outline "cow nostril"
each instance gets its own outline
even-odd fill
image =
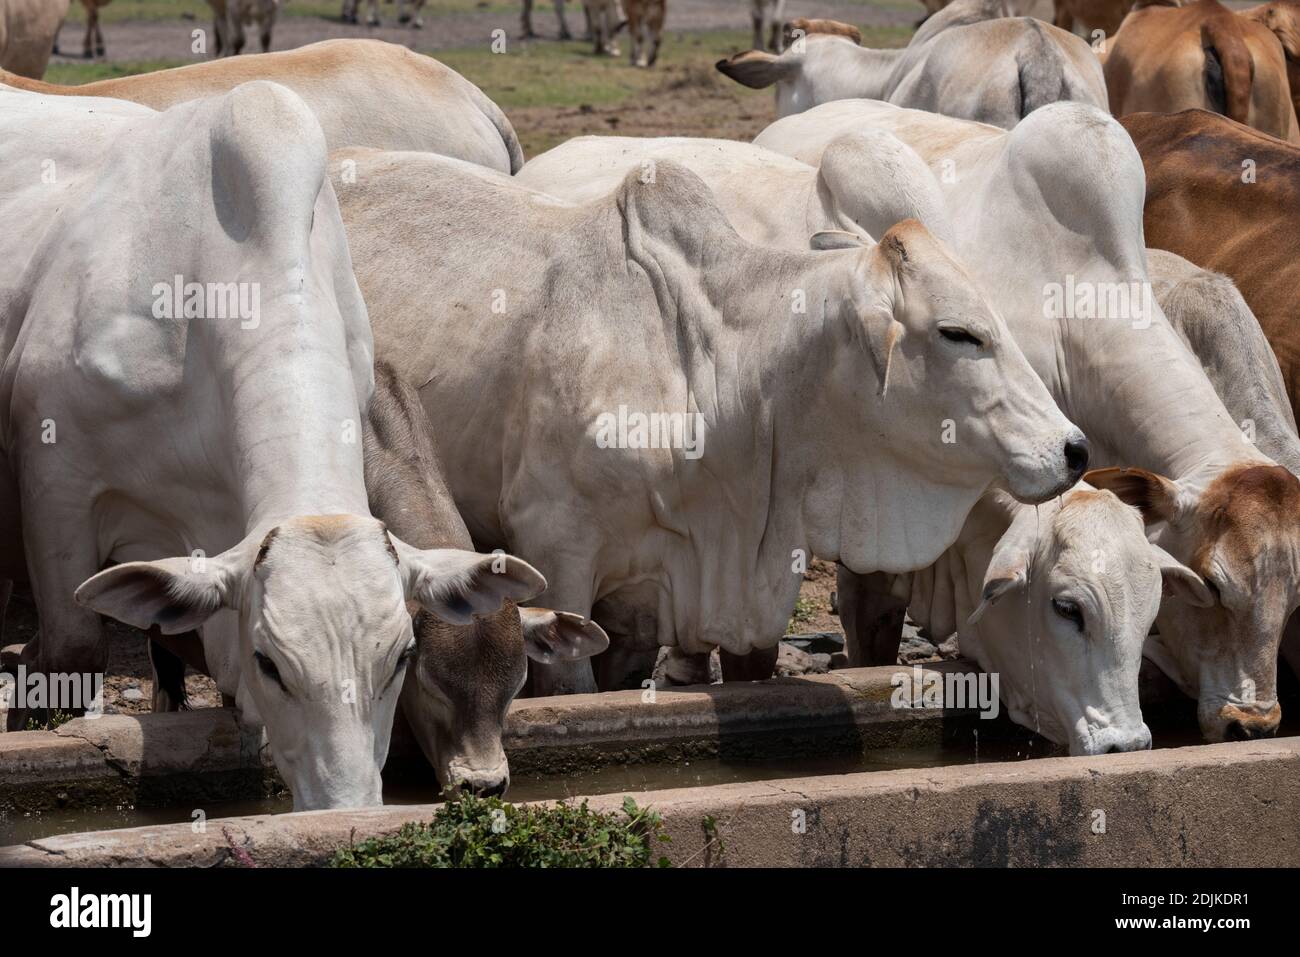
[[[508,784],[507,780],[502,780],[494,784],[482,786],[475,786],[470,788],[476,795],[481,798],[502,797],[506,792]]]
[[[1111,744],[1107,749],[1105,753],[1110,754],[1119,753],[1123,753],[1124,749],[1118,744]]]
[[[1259,736],[1257,732],[1254,731],[1238,721],[1231,721],[1228,725],[1226,731],[1227,739],[1232,740],[1243,741],[1252,739]]]
[[[1082,476],[1088,467],[1090,449],[1087,439],[1081,438],[1068,440],[1064,447],[1064,455],[1066,463],[1072,477],[1076,480]]]

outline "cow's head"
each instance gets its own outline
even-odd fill
[[[970,622],[978,625],[976,655],[986,670],[1000,674],[1000,691],[1014,721],[1068,747],[1073,755],[1149,749],[1152,738],[1139,710],[1138,679],[1144,642],[1160,607],[1162,591],[1201,607],[1213,600],[1203,580],[1146,539],[1140,514],[1110,493],[1080,487],[1059,501],[1036,509],[1021,508],[995,548],[985,574],[981,602]]]
[[[423,611],[414,619],[418,651],[415,665],[402,690],[403,714],[444,787],[464,788],[485,795],[503,795],[509,784],[509,767],[501,741],[509,705],[526,680],[528,659],[544,664],[582,659],[606,650],[610,641],[600,626],[582,616],[540,608],[517,608],[509,602],[496,614],[477,616],[469,625],[453,625]]]
[[[1210,741],[1274,735],[1282,717],[1276,694],[1277,661],[1283,628],[1300,601],[1300,535],[1295,518],[1300,514],[1300,480],[1278,465],[1245,464],[1223,471],[1201,491],[1139,469],[1102,469],[1087,478],[1140,508],[1149,523],[1160,523],[1152,537],[1169,551],[1188,557],[1189,566],[1207,582],[1215,600],[1204,608],[1181,597],[1164,602],[1147,653],[1186,693],[1198,699],[1198,715],[1203,735]]]
[[[390,536],[374,517],[339,514],[295,517],[253,535],[213,558],[178,558],[121,564],[90,578],[76,591],[76,601],[142,630],[156,625],[167,635],[198,629],[217,611],[228,608],[238,616],[239,706],[246,720],[265,725],[276,767],[293,792],[295,810],[381,804],[380,772],[386,758],[393,717],[407,667],[417,650],[407,600],[452,623],[469,624],[473,615],[496,612],[505,600],[523,601],[545,589],[545,580],[532,566],[512,557],[443,549],[417,550]]]
[[[885,414],[872,424],[872,441],[913,459],[931,480],[959,487],[971,485],[970,477],[983,475],[1005,486],[1018,501],[1043,502],[1074,486],[1086,468],[1090,448],[1082,432],[1065,418],[1015,342],[1002,319],[977,289],[974,281],[940,241],[913,219],[894,225],[866,255],[864,293],[849,304],[857,321],[850,325],[874,369],[879,394],[886,399]],[[812,237],[815,249],[862,244],[854,234],[827,231]]]

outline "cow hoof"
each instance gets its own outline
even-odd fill
[[[371,19],[366,22],[369,27],[377,27],[381,26],[381,21],[378,19]]]
[[[399,23],[404,24],[410,22],[411,18],[410,14],[403,14],[399,15]]]
[[[102,46],[96,47],[96,54],[103,57],[106,53],[106,48]]]
[[[569,31],[565,30],[560,32],[559,39],[565,41],[574,39],[572,35]]]
[[[422,19],[416,19],[411,23],[412,29],[419,30],[423,29],[424,25]]]

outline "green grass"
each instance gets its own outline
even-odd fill
[[[405,824],[397,834],[349,845],[336,853],[329,866],[340,868],[522,868],[625,867],[670,866],[666,858],[654,859],[655,844],[670,840],[663,832],[659,813],[638,807],[630,796],[624,798],[621,814],[590,811],[585,800],[579,805],[560,803],[552,807],[512,805],[495,798],[483,799],[464,794],[451,798],[436,811],[430,823]]]
[[[624,55],[617,58],[593,56],[589,42],[523,41],[510,37],[505,53],[493,53],[487,40],[482,46],[438,51],[434,56],[481,87],[485,93],[506,111],[528,107],[616,106],[630,99],[662,90],[666,96],[690,96],[690,87],[710,83],[710,77],[729,88],[742,89],[714,72],[715,60],[750,48],[749,31],[710,31],[690,33],[670,32],[665,36],[658,66],[650,70],[631,68]],[[73,85],[182,65],[184,61],[151,60],[101,63],[51,63],[44,79],[55,84]],[[907,26],[865,29],[863,41],[867,46],[890,47],[905,45],[912,32]],[[161,5],[164,0],[129,0],[134,4]],[[770,98],[770,90],[756,94]],[[167,6],[184,6],[181,1]]]
[[[186,65],[188,61],[160,59],[137,61],[63,63],[51,60],[44,76],[46,82],[61,85],[76,85]]]

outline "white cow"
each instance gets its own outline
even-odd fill
[[[1039,20],[1009,16],[1002,0],[958,0],[923,23],[906,48],[895,50],[865,49],[841,35],[811,33],[779,56],[754,49],[717,62],[720,72],[753,89],[776,85],[777,115],[788,116],[837,99],[870,98],[1010,128],[1041,105],[1064,100],[1081,101],[1106,110],[1107,98],[1100,62],[1085,41]]]
[[[291,50],[252,57],[215,60],[177,68],[71,86],[55,85],[0,73],[0,83],[49,95],[98,96],[128,100],[157,109],[230,90],[249,80],[271,80],[290,88],[308,104],[322,127],[329,149],[353,146],[438,152],[505,172],[516,172],[525,160],[513,127],[498,106],[471,82],[438,61],[395,44],[366,39],[338,39],[319,42]]]
[[[391,536],[368,509],[358,420],[373,388],[372,340],[332,188],[325,178],[326,149],[320,127],[302,100],[276,84],[257,82],[161,113],[124,102],[0,91],[0,258],[11,266],[0,294],[0,329],[5,347],[0,403],[3,408],[3,567],[6,577],[30,577],[43,628],[23,650],[23,662],[44,673],[104,672],[108,655],[99,614],[170,636],[201,629],[201,648],[181,637],[250,724],[265,726],[272,755],[299,809],[380,803],[380,776],[406,661],[415,649],[407,600],[455,623],[541,591],[545,581],[530,565],[508,558],[494,575],[494,557],[453,550],[417,550]]]
[[[486,171],[432,155],[344,151],[335,164],[353,160],[359,175],[339,195],[379,354],[417,387],[436,428],[454,498],[477,544],[507,544],[548,573],[547,604],[586,616],[596,600],[635,586],[657,591],[659,643],[699,653],[716,646],[739,653],[776,646],[798,594],[798,555],[825,555],[862,570],[904,571],[929,564],[955,538],[968,509],[991,483],[1001,482],[1021,499],[1040,501],[1070,486],[1087,454],[1084,439],[1057,411],[964,271],[924,229],[909,221],[894,228],[874,248],[795,253],[760,248],[739,238],[702,182],[673,162],[658,163],[651,183],[632,173],[614,192],[586,205],[564,203]],[[593,685],[590,669],[550,674],[537,691],[589,690]],[[943,442],[944,422],[961,432],[962,442]]]
[[[999,691],[1013,720],[1059,744],[1067,744],[1072,755],[1148,749],[1152,741],[1139,707],[1138,678],[1145,639],[1160,607],[1162,590],[1200,607],[1214,601],[1201,578],[1145,538],[1141,514],[1110,493],[1081,484],[1057,500],[1036,507],[1019,504],[999,491],[984,496],[972,511],[957,542],[931,567],[893,582],[893,591],[905,599],[910,617],[936,635],[958,634],[961,651],[999,678]]]
[[[37,79],[43,75],[51,54],[56,45],[58,32],[68,12],[69,0],[0,0],[0,68],[22,76]]]
[[[677,137],[647,138],[604,136],[578,136],[529,161],[516,176],[518,182],[569,201],[588,202],[611,193],[632,170],[652,182],[658,164],[666,160],[683,165],[707,184],[733,227],[748,241],[795,251],[807,250],[813,233],[838,229],[871,240],[907,217],[937,224],[930,231],[947,239],[942,197],[921,159],[888,132],[871,130],[842,137],[825,151],[817,168],[758,146],[727,140]]]
[[[1179,601],[1165,601],[1157,624],[1164,654],[1155,660],[1184,688],[1198,696],[1201,728],[1209,739],[1272,734],[1281,719],[1276,693],[1276,663],[1282,627],[1300,599],[1300,481],[1247,441],[1184,342],[1175,334],[1150,291],[1142,228],[1145,176],[1138,156],[1126,132],[1106,114],[1082,104],[1058,103],[1039,109],[1011,131],[871,101],[837,101],[775,122],[754,140],[758,144],[814,164],[825,146],[842,134],[871,127],[889,130],[916,150],[934,171],[948,204],[957,251],[1003,307],[1018,341],[1061,405],[1084,423],[1106,461],[1136,467],[1092,472],[1089,480],[1144,508],[1158,544],[1206,578],[1218,597],[1213,608],[1200,609]]]
[[[914,619],[942,637],[959,631],[962,651],[1001,676],[1000,689],[1014,720],[1081,754],[1150,747],[1151,736],[1142,721],[1137,688],[1142,646],[1159,607],[1162,573],[1169,587],[1191,602],[1211,600],[1201,579],[1144,538],[1140,516],[1113,495],[1080,487],[1056,502],[1035,507],[1019,505],[1003,492],[987,492],[969,516],[957,541],[932,566],[891,584]],[[909,216],[921,219],[946,238],[954,233],[936,180],[915,152],[884,130],[869,129],[839,137],[826,147],[818,170],[752,145],[683,138],[582,137],[570,141],[529,161],[516,179],[568,200],[585,200],[604,194],[633,170],[650,176],[662,160],[678,161],[703,178],[742,237],[791,250],[803,247],[815,231],[837,227],[881,235],[891,224]],[[668,677],[690,684],[699,679],[708,661],[675,653],[667,668]],[[984,592],[983,623],[966,622],[980,607]],[[1014,593],[1016,598],[988,608],[1002,596]]]

